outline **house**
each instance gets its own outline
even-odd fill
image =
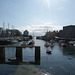
[[[25,37],[29,36],[29,33],[26,29],[23,33],[24,38]]]

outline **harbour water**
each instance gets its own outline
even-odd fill
[[[35,59],[35,48],[28,48],[30,47],[24,48],[22,50],[22,57],[21,61],[15,62],[10,61],[9,62],[8,57],[12,56],[10,57],[16,57],[16,48],[10,47],[11,48],[6,47],[5,50],[5,56],[4,60],[0,60],[0,75],[75,75],[75,48],[73,46],[69,46],[65,48],[61,47],[60,47],[58,43],[55,43],[54,47],[53,48],[49,47],[47,48],[44,46],[45,42],[46,41],[34,39],[35,43],[36,46],[40,46],[40,52],[41,50],[40,55],[41,53],[40,58],[39,64],[36,64]],[[51,54],[47,54],[46,51],[48,49],[52,51]],[[12,45],[20,45],[23,43],[21,42],[17,42],[19,43],[11,44]]]

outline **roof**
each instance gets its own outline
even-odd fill
[[[75,25],[69,25],[67,26],[63,26],[66,27],[75,27]]]

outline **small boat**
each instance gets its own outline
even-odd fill
[[[51,42],[50,47],[54,47],[54,43],[52,43]]]
[[[26,42],[24,41],[22,45],[21,43],[21,46],[27,46]]]
[[[11,39],[11,41],[10,39],[11,43],[17,43],[19,41],[16,39]]]
[[[46,53],[51,54],[51,50],[46,50]]]
[[[35,42],[33,40],[29,42],[28,45],[29,46],[34,46]]]
[[[72,45],[75,47],[75,44]]]
[[[47,43],[43,46],[48,47],[51,45],[48,43]]]
[[[17,58],[13,57],[8,57],[8,60],[13,61],[17,60]]]
[[[75,41],[69,41],[70,46],[71,45],[74,45],[75,43]]]
[[[64,42],[63,44],[62,42],[61,47],[67,47],[67,46]]]
[[[27,44],[21,44],[21,46],[27,46]]]

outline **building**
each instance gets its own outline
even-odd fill
[[[0,28],[0,36],[3,30],[3,28]]]
[[[22,34],[19,30],[15,29],[13,30],[0,28],[0,37],[4,38],[5,36],[5,38],[8,37],[15,37],[22,36]]]
[[[59,36],[65,38],[75,38],[75,25],[71,25],[67,26],[64,26],[62,31],[59,32]]]
[[[24,38],[25,37],[29,36],[29,33],[26,29],[23,33]]]
[[[63,37],[63,30],[60,30],[58,36],[59,37]]]

